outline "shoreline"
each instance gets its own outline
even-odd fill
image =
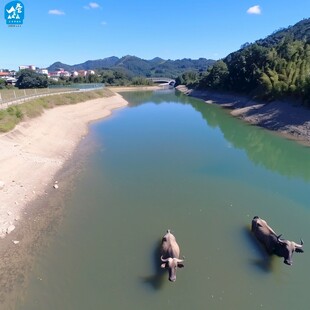
[[[256,101],[243,96],[212,91],[204,90],[203,91],[190,89],[183,85],[181,85],[175,88],[184,94],[195,98],[200,99],[209,104],[216,104],[226,109],[229,109],[231,115],[240,119],[252,125],[258,126],[268,130],[270,130],[288,139],[293,140],[305,146],[310,146],[310,109],[308,109],[292,102],[284,101],[274,101],[269,103],[261,101]]]
[[[85,138],[89,131],[89,124],[110,116],[114,109],[125,107],[129,103],[118,93],[125,91],[156,90],[162,87],[156,86],[152,87],[107,87],[114,95],[90,100],[75,104],[58,106],[44,111],[41,116],[21,122],[10,132],[0,134],[0,254],[1,258],[0,267],[0,305],[4,308],[9,309],[13,308],[23,295],[28,281],[28,277],[38,250],[49,246],[49,241],[61,223],[66,211],[66,199],[74,188],[76,178],[83,169],[84,161],[92,151],[92,142]]]
[[[61,180],[56,179],[57,174],[72,157],[75,150],[83,138],[88,133],[89,123],[109,116],[114,109],[125,107],[129,103],[120,95],[114,92],[114,96],[95,99],[73,105],[59,106],[46,111],[40,116],[20,123],[11,131],[0,135],[0,178],[0,240],[11,234],[15,229],[20,223],[31,203],[40,197],[46,196],[50,187],[55,191],[62,187]],[[17,245],[21,240],[13,239],[10,241]]]
[[[0,191],[0,241],[12,233],[19,224],[28,206],[38,198],[46,196],[49,189],[53,189],[54,195],[56,190],[62,187],[61,180],[57,180],[57,174],[72,157],[75,150],[83,138],[88,133],[89,123],[109,116],[114,109],[125,107],[128,103],[118,92],[141,90],[156,90],[162,88],[158,86],[144,86],[142,87],[107,87],[115,94],[109,97],[94,99],[73,105],[59,106],[46,111],[40,116],[20,123],[11,131],[0,135]],[[310,110],[290,103],[277,101],[269,103],[257,102],[244,97],[207,91],[191,90],[184,86],[178,86],[177,89],[186,95],[200,99],[209,104],[216,104],[231,110],[230,114],[252,124],[275,132],[286,138],[294,140],[310,147]],[[20,240],[11,239],[11,243],[18,244]]]

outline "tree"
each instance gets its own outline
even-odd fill
[[[176,78],[176,85],[194,85],[198,82],[199,78],[199,73],[195,71],[188,71],[184,73]]]
[[[5,87],[5,80],[4,79],[0,79],[0,89],[6,88]]]
[[[31,70],[27,69],[23,70],[21,70],[18,76],[18,79],[15,86],[21,89],[32,88],[44,88],[48,87],[48,79],[46,75],[39,74]]]
[[[208,87],[216,89],[224,89],[228,86],[226,85],[229,72],[226,64],[223,60],[219,60],[208,70],[208,74],[201,80],[200,87]]]

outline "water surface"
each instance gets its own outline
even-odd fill
[[[279,137],[267,131],[247,125],[232,117],[224,110],[171,91],[123,93],[130,106],[119,110],[108,119],[93,124],[88,139],[97,143],[95,149],[87,159],[85,169],[76,182],[76,189],[67,201],[65,217],[50,246],[38,256],[24,297],[19,300],[19,309],[240,309],[306,309],[309,304],[308,282],[310,275],[308,264],[308,246],[310,238],[309,190],[310,184],[310,149]],[[305,242],[305,253],[293,255],[294,266],[288,268],[279,257],[268,260],[252,239],[248,228],[254,215],[264,218],[284,237],[298,242],[301,236]],[[169,283],[167,274],[159,271],[158,243],[168,227],[175,233],[185,259],[185,268],[178,271],[176,283]]]

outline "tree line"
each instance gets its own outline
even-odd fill
[[[129,74],[121,70],[99,70],[94,74],[90,74],[86,76],[69,76],[71,77],[60,76],[57,80],[51,79],[46,75],[40,74],[28,69],[20,71],[17,75],[17,81],[15,86],[21,89],[36,88],[45,88],[52,85],[66,86],[77,83],[104,83],[105,85],[114,86],[141,85],[153,85],[152,81],[146,78],[142,77],[136,77]]]

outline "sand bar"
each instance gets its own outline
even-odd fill
[[[56,174],[71,157],[80,140],[87,134],[89,122],[104,118],[110,115],[112,110],[127,105],[127,102],[118,93],[110,97],[91,100],[73,105],[60,106],[46,111],[39,117],[25,121],[16,126],[14,130],[0,135],[0,237],[3,238],[15,230],[28,205],[37,198],[45,194],[47,187],[55,186],[55,190],[61,185],[55,178]]]

